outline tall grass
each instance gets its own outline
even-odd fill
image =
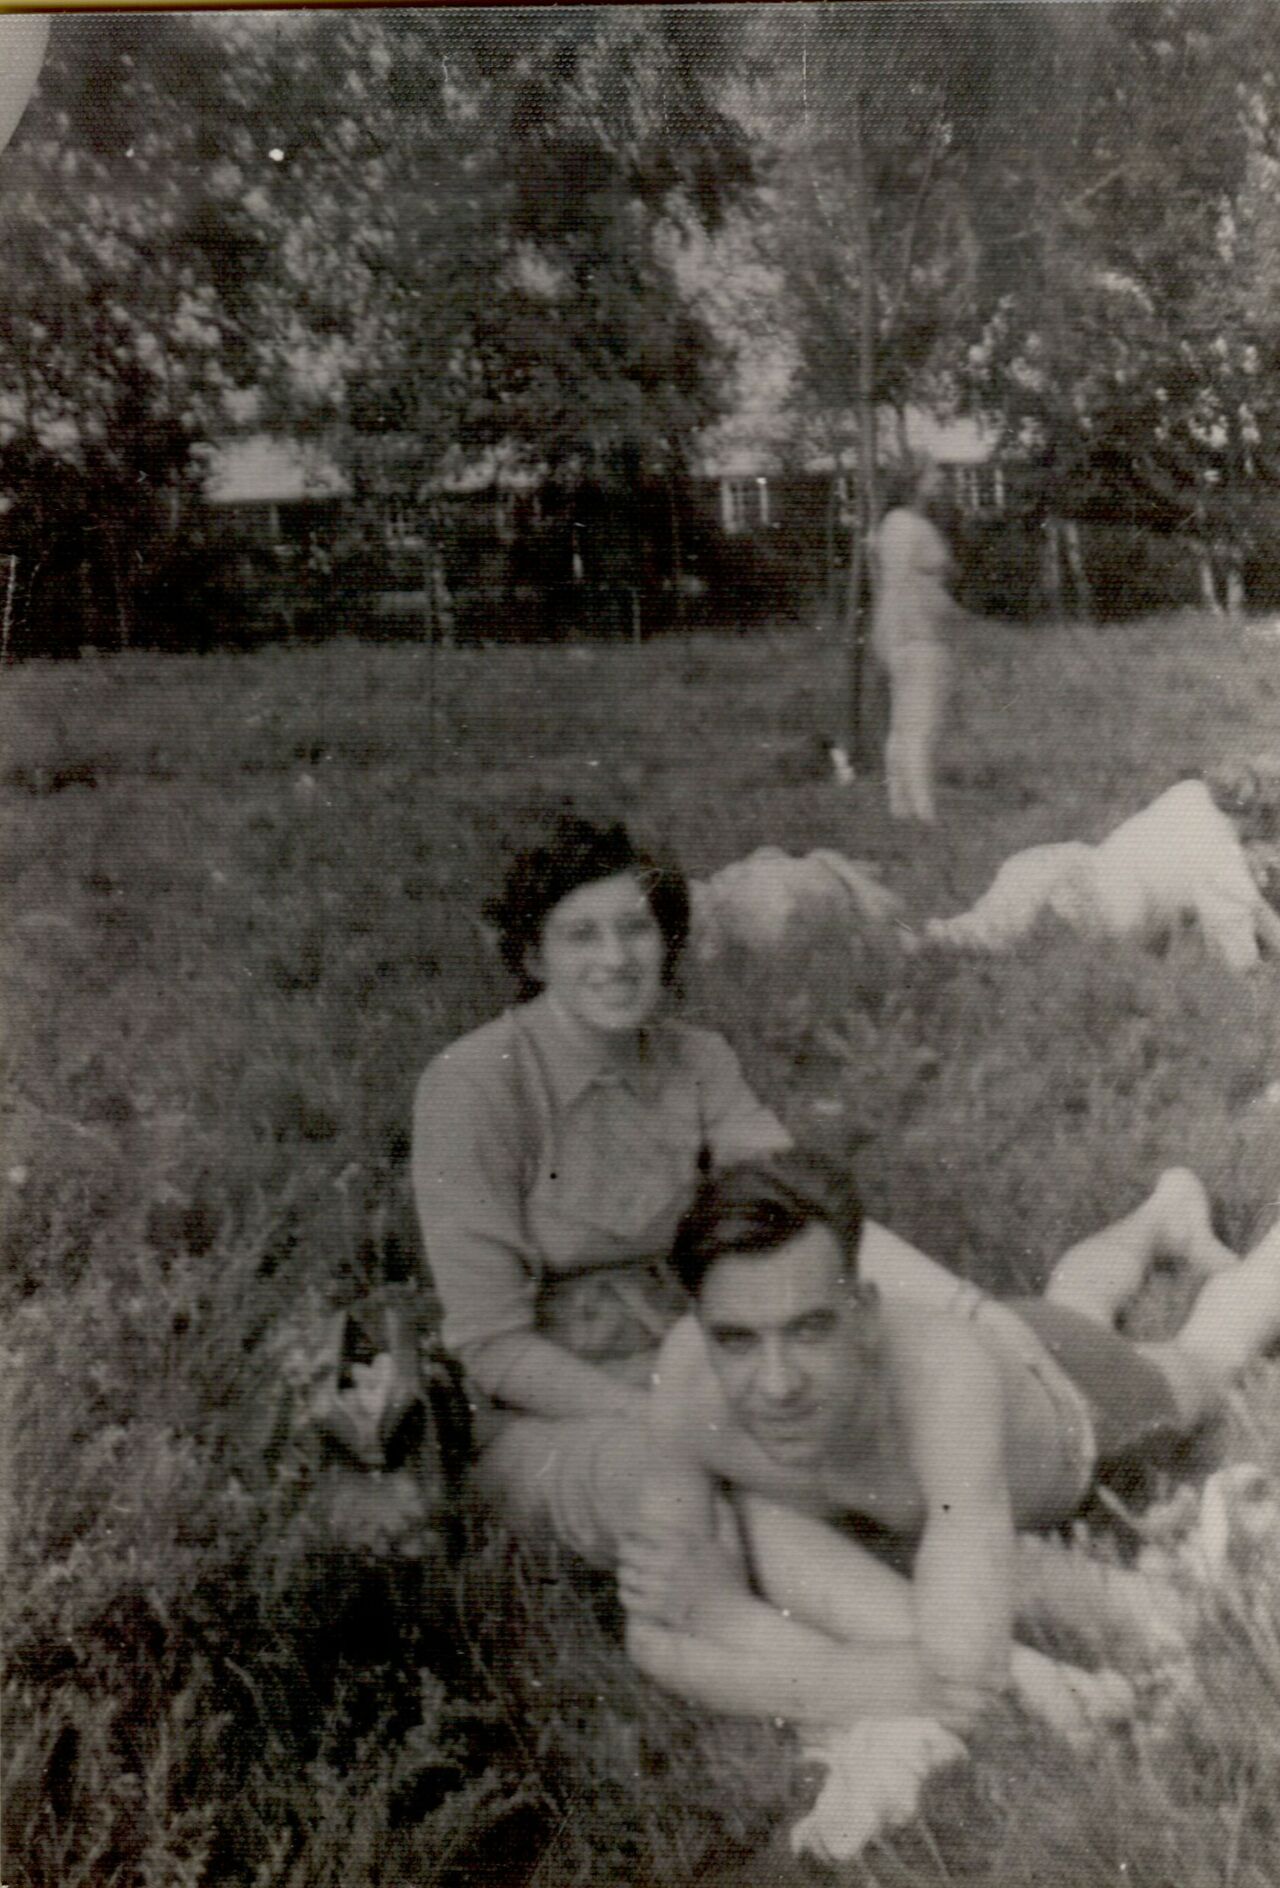
[[[922,837],[890,826],[873,779],[841,791],[824,774],[814,736],[836,722],[837,658],[806,636],[444,653],[431,715],[423,650],[346,644],[202,658],[127,658],[8,671],[1,696],[6,1114],[0,1173],[7,1464],[5,1880],[13,1887],[513,1883],[803,1880],[777,1832],[806,1790],[788,1740],[773,1727],[715,1723],[660,1697],[625,1668],[609,1586],[476,1527],[459,1556],[430,1518],[394,1555],[338,1548],[325,1528],[323,1473],[290,1432],[287,1337],[377,1284],[416,1277],[419,1249],[405,1179],[409,1096],[428,1056],[506,1001],[506,985],[476,914],[510,838],[561,796],[621,808],[705,871],[760,844],[827,845],[880,862],[914,917],[966,904],[1011,849],[1055,837],[1094,838],[1180,774],[1280,744],[1280,699],[1268,645],[1189,617],[1115,632],[975,630],[942,760],[942,828]],[[1274,968],[1237,982],[1185,936],[1158,956],[1045,930],[1001,962],[904,956],[891,945],[826,934],[775,962],[692,966],[686,1004],[734,1039],[755,1082],[802,1136],[854,1160],[873,1211],[966,1273],[994,1286],[1036,1286],[1062,1244],[1129,1206],[1165,1163],[1191,1163],[1210,1184],[1222,1235],[1243,1245],[1280,1211],[1280,1017]],[[882,1883],[1271,1883],[1278,1868],[1280,1661],[1273,1633],[1206,1625],[1204,1712],[1162,1748],[1117,1742],[1087,1763],[1002,1715],[983,1732],[973,1772],[930,1787],[925,1820],[850,1874]],[[1215,1447],[1280,1458],[1277,1371],[1261,1365]]]

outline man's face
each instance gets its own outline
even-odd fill
[[[710,1359],[736,1419],[773,1459],[790,1467],[817,1467],[835,1440],[853,1427],[866,1389],[877,1315],[873,1304],[861,1302],[845,1276],[849,1265],[832,1230],[814,1222],[781,1247],[757,1254],[726,1254],[711,1265],[700,1291],[699,1314]]]

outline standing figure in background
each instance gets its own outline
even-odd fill
[[[872,630],[873,646],[889,677],[891,703],[886,755],[887,790],[891,817],[933,823],[935,819],[932,772],[934,749],[948,690],[950,659],[944,628],[955,607],[946,585],[954,567],[948,544],[929,514],[940,493],[941,476],[937,467],[928,462],[909,475],[900,496],[893,494],[874,539],[878,583]]]

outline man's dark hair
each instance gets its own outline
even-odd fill
[[[830,1229],[846,1258],[849,1277],[855,1276],[864,1211],[851,1178],[827,1159],[804,1151],[791,1149],[768,1158],[738,1163],[705,1180],[677,1229],[671,1256],[671,1266],[690,1297],[697,1298],[710,1267],[723,1256],[765,1254],[783,1245],[815,1223]]]
[[[605,825],[568,810],[558,815],[543,840],[522,850],[509,865],[500,895],[485,906],[485,915],[498,929],[501,959],[517,980],[520,1001],[535,995],[540,985],[527,969],[528,954],[540,946],[546,920],[557,903],[582,886],[630,872],[641,881],[666,948],[662,979],[670,986],[690,930],[690,898],[688,880],[675,864],[639,846],[621,820]]]

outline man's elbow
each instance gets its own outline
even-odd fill
[[[679,1658],[678,1635],[654,1620],[628,1611],[624,1635],[624,1646],[629,1660],[642,1674],[664,1688],[673,1688]]]

